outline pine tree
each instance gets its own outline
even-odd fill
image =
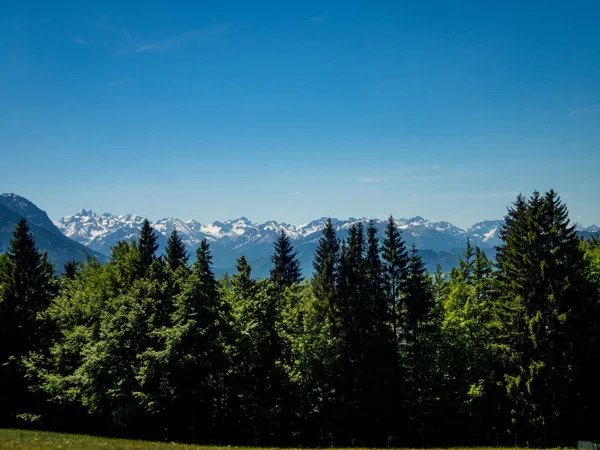
[[[404,317],[405,324],[404,337],[409,347],[413,347],[414,351],[414,358],[417,359],[421,356],[421,345],[426,336],[424,336],[432,320],[432,316],[434,305],[434,299],[432,294],[431,283],[421,257],[414,243],[411,249],[406,286],[404,291],[405,319]]]
[[[397,340],[399,311],[398,300],[407,276],[409,258],[404,242],[392,216],[390,215],[387,224],[385,237],[382,248],[382,257],[384,261],[384,274],[386,286],[387,299],[390,312],[390,318],[395,338]]]
[[[196,260],[193,266],[193,270],[201,279],[204,285],[208,287],[212,291],[217,291],[217,283],[212,268],[212,256],[208,242],[205,237],[201,242],[196,252]]]
[[[161,359],[164,365],[160,366],[167,377],[168,393],[172,413],[165,417],[171,424],[171,428],[179,430],[190,438],[201,433],[210,436],[207,432],[219,426],[224,414],[223,408],[226,400],[225,379],[228,369],[228,363],[225,353],[226,339],[230,334],[229,319],[217,289],[217,283],[211,267],[212,258],[208,242],[204,238],[196,252],[196,260],[189,276],[184,283],[182,292],[176,298],[172,319],[173,327],[165,331],[165,343]]]
[[[370,221],[367,228],[367,247],[365,261],[365,269],[367,280],[366,292],[368,305],[367,308],[375,329],[381,331],[388,321],[388,311],[384,288],[383,267],[380,256],[379,239],[377,235],[377,229],[374,221]]]
[[[473,259],[476,255],[475,251],[471,245],[470,239],[468,237],[466,247],[463,253],[463,258],[459,259],[459,270],[462,276],[467,283],[469,283],[473,274],[475,260]]]
[[[342,247],[342,258],[340,262],[340,274],[338,287],[341,329],[345,336],[347,348],[355,353],[358,349],[357,345],[360,339],[360,331],[364,324],[369,318],[365,305],[366,284],[365,245],[363,224],[359,222],[349,227],[346,245]],[[349,359],[354,360],[359,356],[353,355]]]
[[[505,244],[498,251],[497,291],[500,296],[494,304],[495,322],[501,358],[505,367],[504,381],[510,403],[512,430],[513,436],[519,441],[531,444],[543,444],[567,436],[567,429],[578,427],[585,407],[575,399],[583,399],[585,388],[578,382],[587,374],[578,370],[588,364],[585,355],[594,339],[588,333],[594,319],[595,303],[591,298],[585,277],[585,263],[579,240],[568,218],[568,211],[555,192],[551,191],[543,196],[536,192],[527,200],[520,195],[506,216],[506,224],[499,233]],[[572,417],[573,421],[569,428],[561,429],[560,424],[567,425]]]
[[[64,265],[64,274],[63,276],[67,279],[74,279],[77,274],[81,269],[83,264],[79,262],[74,260],[68,260]]]
[[[233,358],[234,373],[232,374],[234,386],[235,402],[239,402],[237,408],[239,416],[240,432],[252,441],[264,442],[271,433],[279,433],[281,408],[286,402],[284,397],[288,394],[286,377],[282,365],[283,344],[277,332],[280,320],[276,296],[271,295],[267,280],[254,281],[251,277],[251,267],[242,255],[237,261],[236,267],[239,272],[232,276],[231,287],[228,291],[226,298],[231,307],[235,326],[236,342]]]
[[[404,371],[406,375],[407,391],[407,406],[415,431],[422,440],[427,430],[426,418],[431,409],[431,404],[434,397],[433,389],[437,384],[434,377],[436,375],[435,364],[438,326],[435,315],[435,305],[431,281],[414,243],[410,253],[407,278],[403,294],[404,309],[401,358]]]
[[[35,239],[25,219],[21,219],[16,226],[5,258],[0,266],[0,343],[0,378],[2,389],[0,393],[0,421],[6,420],[8,416],[14,418],[17,413],[36,413],[35,398],[29,393],[25,382],[21,360],[31,352],[45,354],[50,343],[52,330],[43,315],[57,292],[57,281],[54,274],[54,268],[48,258],[46,253],[40,254],[36,247]]]
[[[255,280],[251,276],[251,267],[243,255],[236,260],[236,269],[238,273],[232,276],[231,281],[232,286],[237,295],[244,297],[250,296],[253,294],[253,290],[256,284]]]
[[[180,267],[187,267],[189,256],[185,248],[185,246],[176,228],[173,228],[168,240],[166,251],[166,258],[167,262],[171,269],[175,271]]]
[[[365,442],[374,442],[382,446],[388,444],[388,437],[394,434],[392,430],[395,425],[393,417],[393,411],[398,398],[396,394],[397,390],[398,375],[397,370],[398,365],[397,352],[394,335],[390,326],[388,302],[385,290],[383,267],[380,256],[379,239],[377,235],[377,228],[374,221],[370,221],[367,230],[367,237],[365,263],[366,286],[363,301],[365,305],[362,312],[364,319],[361,325],[362,342],[364,362],[361,367],[360,382],[362,386],[360,390],[363,403],[361,409],[371,423],[364,426],[370,431],[365,434]]]
[[[314,256],[313,267],[314,269],[312,282],[313,290],[318,301],[317,304],[320,308],[329,318],[331,324],[334,324],[334,319],[337,315],[335,302],[336,286],[340,258],[339,251],[339,245],[334,227],[329,217],[326,222]]]
[[[300,263],[297,257],[297,253],[293,252],[293,248],[289,238],[282,229],[275,244],[275,250],[271,259],[274,265],[270,273],[270,277],[277,290],[282,291],[286,288],[298,284],[301,278]]]
[[[155,253],[158,248],[158,237],[147,219],[145,219],[142,226],[138,240],[137,249],[139,253],[139,261],[137,265],[139,276],[145,276],[151,264],[155,259]]]

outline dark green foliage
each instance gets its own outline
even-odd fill
[[[338,273],[340,256],[339,251],[339,245],[334,227],[330,218],[328,218],[325,224],[322,235],[315,253],[313,265],[314,269],[312,284],[317,302],[316,306],[318,307],[322,315],[328,319],[335,329],[335,325],[336,303],[335,305],[336,284],[338,280]]]
[[[437,377],[436,362],[438,350],[439,326],[432,282],[414,244],[409,256],[406,280],[402,296],[402,325],[400,333],[400,359],[404,377],[404,381],[407,385],[405,392],[407,404],[406,408],[414,431],[421,441],[430,431],[431,423],[427,415],[431,413],[434,407],[435,391],[439,384]]]
[[[271,281],[275,286],[280,291],[299,283],[301,279],[300,263],[297,257],[297,253],[293,252],[293,248],[289,239],[284,230],[281,230],[278,238],[274,246],[274,253],[271,259],[273,264],[270,274]]]
[[[386,233],[382,248],[382,256],[384,263],[384,273],[386,296],[390,313],[390,320],[393,330],[395,339],[397,339],[398,326],[399,322],[399,296],[407,277],[409,258],[407,250],[404,242],[392,216],[390,214],[386,229]]]
[[[0,423],[13,424],[18,415],[40,413],[37,398],[29,393],[24,378],[22,359],[32,352],[39,352],[44,355],[52,337],[52,329],[43,315],[56,294],[58,286],[53,267],[45,253],[41,254],[37,250],[34,238],[25,219],[21,219],[14,230],[7,253],[0,261],[0,386]]]
[[[64,276],[57,281],[45,255],[40,255],[25,222],[18,225],[8,253],[0,256],[0,424],[14,425],[17,415],[50,428],[213,443],[309,446],[449,446],[523,443],[533,445],[573,445],[574,436],[598,441],[600,391],[596,371],[600,360],[600,244],[580,241],[569,222],[566,208],[553,191],[528,198],[519,196],[508,212],[495,263],[468,241],[464,254],[450,273],[428,274],[416,246],[408,253],[391,216],[382,243],[373,223],[353,225],[340,243],[329,219],[317,246],[312,280],[301,282],[290,240],[282,233],[274,250],[272,280],[254,280],[248,260],[240,256],[235,274],[216,281],[207,240],[200,243],[193,266],[187,267],[187,253],[176,233],[170,237],[166,261],[156,257],[156,236],[146,221],[137,242],[118,242],[105,266],[90,258],[85,264],[67,264]]]
[[[286,376],[281,363],[283,356],[283,342],[277,331],[280,315],[276,296],[270,295],[271,290],[266,280],[256,281],[251,278],[251,268],[243,256],[238,259],[236,267],[239,273],[232,275],[230,286],[226,287],[225,300],[231,310],[234,327],[234,346],[231,357],[232,361],[233,415],[239,426],[239,432],[244,438],[253,442],[272,442],[279,438],[283,424],[286,388]]]
[[[78,261],[71,260],[64,264],[64,278],[69,279],[74,279],[77,274],[81,269],[83,265],[82,263]]]
[[[586,379],[586,368],[591,368],[586,352],[594,348],[596,337],[589,334],[597,317],[597,302],[585,278],[585,258],[573,226],[569,222],[567,209],[553,190],[543,195],[535,192],[528,200],[520,196],[509,211],[501,234],[504,244],[498,253],[498,289],[504,304],[496,309],[496,324],[501,336],[502,352],[499,356],[506,368],[502,382],[508,395],[512,433],[518,442],[541,443],[555,442],[566,433],[566,429],[577,429],[585,420],[582,416],[588,410],[585,397],[590,387],[573,381]]]
[[[145,219],[142,226],[138,240],[137,247],[139,260],[136,266],[140,276],[144,276],[155,258],[155,254],[159,244],[157,243],[158,237],[147,219]]]
[[[174,271],[181,267],[187,267],[187,264],[189,257],[185,248],[185,246],[179,234],[175,228],[174,228],[171,233],[168,240],[166,251],[166,259],[167,263]]]

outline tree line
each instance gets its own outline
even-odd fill
[[[317,244],[311,277],[303,279],[292,243],[282,230],[275,244],[270,279],[253,279],[249,262],[242,256],[237,260],[236,273],[217,279],[212,271],[210,245],[205,239],[198,247],[193,264],[176,229],[170,235],[165,256],[157,257],[157,234],[146,220],[136,241],[119,243],[113,247],[109,262],[102,265],[90,257],[86,263],[68,263],[59,277],[45,254],[38,251],[25,219],[18,223],[6,254],[0,256],[0,426],[29,426],[49,429],[210,443],[311,446],[348,445],[388,446],[511,445],[549,446],[572,445],[577,439],[600,440],[599,332],[600,270],[600,242],[581,240],[570,223],[567,208],[554,191],[518,197],[509,208],[500,235],[502,243],[493,259],[467,241],[463,256],[449,273],[428,273],[415,246],[408,248],[392,216],[381,238],[372,222],[352,225],[345,240],[339,240],[329,219]]]

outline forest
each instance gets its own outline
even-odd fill
[[[508,207],[501,235],[502,243],[491,256],[466,242],[463,256],[449,273],[428,273],[415,246],[409,248],[391,216],[383,237],[370,222],[353,225],[346,239],[339,240],[330,220],[320,236],[311,274],[302,274],[291,241],[283,231],[274,245],[270,278],[255,279],[244,256],[237,259],[236,272],[217,279],[212,270],[210,245],[205,239],[194,254],[189,256],[176,230],[170,235],[166,255],[157,258],[157,235],[146,220],[137,240],[114,245],[108,264],[101,264],[90,257],[86,263],[68,263],[60,276],[44,253],[40,253],[25,219],[18,223],[9,247],[0,256],[0,427],[29,428],[202,443],[308,446],[431,446],[478,445],[573,446],[577,440],[600,441],[600,333],[600,241],[579,239],[571,223],[566,205],[553,190],[519,197]]]

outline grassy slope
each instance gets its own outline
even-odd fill
[[[83,435],[25,430],[7,429],[0,429],[0,450],[9,449],[80,449],[84,450],[89,449],[147,449],[160,450],[164,449],[175,450],[189,450],[200,449],[207,450],[219,447],[203,447],[191,445],[163,443],[155,442],[108,438]]]
[[[250,450],[250,447],[216,447],[154,442],[134,440],[118,439],[83,435],[12,429],[0,429],[0,450],[8,449],[12,450],[19,449],[113,449],[188,450],[199,449],[203,450],[222,449],[226,450],[245,449]],[[477,450],[486,450],[481,447]],[[265,447],[260,450],[269,450]],[[506,447],[501,450],[510,450]]]

